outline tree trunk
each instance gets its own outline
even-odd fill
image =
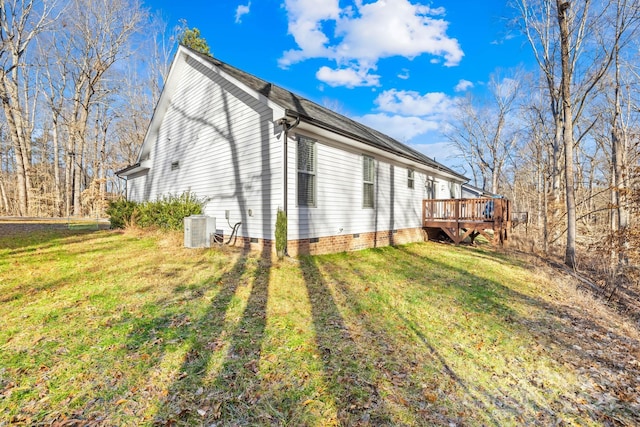
[[[75,169],[75,148],[73,144],[74,140],[69,131],[69,138],[67,143],[66,156],[65,181],[65,216],[70,216],[72,211],[73,195],[74,192],[73,185],[74,180],[73,177]]]
[[[25,125],[22,112],[19,103],[19,97],[17,84],[12,80],[17,77],[10,77],[6,74],[2,74],[2,82],[4,98],[2,103],[8,127],[10,137],[15,153],[18,196],[18,215],[25,216],[29,214],[29,197],[31,193],[29,148],[24,133]]]
[[[629,216],[627,176],[628,167],[626,155],[628,147],[626,134],[621,122],[622,113],[620,95],[621,88],[620,79],[619,47],[616,43],[614,56],[615,66],[614,111],[612,123],[611,148],[613,196],[612,199],[615,207],[616,225],[618,227],[613,229],[617,236],[617,247],[615,248],[617,253],[617,263],[623,265],[628,264],[628,258],[627,254],[628,246],[627,238],[629,223]]]
[[[565,264],[574,269],[576,265],[576,207],[574,183],[574,161],[573,112],[571,98],[571,80],[572,76],[569,47],[570,43],[570,38],[567,12],[570,7],[570,2],[567,0],[556,0],[560,33],[561,61],[562,65],[561,84],[563,119],[563,132],[566,190],[567,226],[567,236],[565,254]]]
[[[4,182],[2,178],[2,176],[0,176],[0,195],[4,212],[8,214],[10,214],[10,206],[5,187]]]
[[[76,150],[74,153],[74,173],[73,186],[74,190],[73,195],[73,216],[82,216],[81,195],[83,171],[84,151],[84,139],[79,137],[75,144]]]
[[[53,153],[54,189],[54,199],[55,215],[60,215],[61,211],[61,195],[60,180],[59,151],[59,130],[57,120],[55,117],[53,121],[52,136]]]

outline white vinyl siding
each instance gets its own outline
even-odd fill
[[[421,227],[422,213],[422,200],[426,198],[426,183],[430,178],[436,186],[441,182],[447,182],[444,178],[413,165],[415,185],[415,190],[407,188],[407,166],[398,159],[388,158],[376,155],[375,162],[374,208],[362,209],[363,193],[363,156],[361,151],[347,145],[313,135],[308,135],[316,141],[316,167],[318,179],[316,183],[316,208],[300,206],[296,208],[297,154],[294,150],[289,150],[289,198],[290,202],[288,214],[289,222],[288,234],[291,240],[389,230]]]
[[[362,169],[363,171],[362,184],[363,182],[363,189],[362,208],[375,208],[375,160],[369,156],[363,155]]]
[[[316,205],[316,142],[311,139],[303,137],[299,137],[297,147],[297,200],[298,206],[302,206],[315,207]]]
[[[129,193],[133,200],[153,200],[167,194],[178,195],[188,191],[207,201],[204,214],[216,217],[216,226],[228,236],[234,223],[243,222],[238,231],[239,236],[272,239],[274,232],[275,216],[282,199],[282,145],[274,130],[273,111],[263,102],[259,101],[192,58],[188,57],[173,94],[156,136],[149,153],[150,168],[144,179],[129,179]],[[172,171],[172,164],[177,162],[179,167]],[[229,221],[224,218],[228,209]]]
[[[129,177],[127,184],[129,197],[135,201],[153,200],[167,194],[179,195],[187,190],[206,200],[205,214],[216,217],[216,226],[228,236],[234,223],[243,222],[237,234],[241,237],[273,239],[276,212],[283,204],[284,178],[288,182],[288,231],[290,240],[420,227],[427,180],[432,180],[436,197],[449,198],[451,188],[458,192],[459,184],[449,187],[449,182],[439,171],[428,169],[394,155],[347,142],[342,137],[334,139],[328,131],[314,133],[312,124],[302,123],[288,136],[287,173],[284,177],[283,161],[285,140],[280,127],[273,122],[284,114],[269,107],[263,97],[248,92],[226,79],[224,70],[213,70],[188,55],[184,63],[167,83],[171,90],[164,92],[161,112],[154,117],[154,126],[147,135],[141,160],[148,169]],[[314,140],[313,185],[313,206],[298,206],[298,146],[295,138],[303,135]],[[363,209],[363,153],[374,156],[372,208]],[[406,170],[414,169],[414,190],[408,188]],[[172,171],[171,164],[178,161],[178,168]],[[224,218],[227,210],[230,219]]]

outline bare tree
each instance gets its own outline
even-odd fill
[[[52,13],[55,7],[55,1],[15,0],[10,1],[0,0],[0,99],[6,120],[9,136],[12,142],[16,163],[19,214],[26,216],[29,212],[29,199],[31,194],[30,147],[31,141],[29,111],[26,104],[27,100],[23,91],[25,77],[28,73],[25,57],[36,36],[46,29],[52,23]]]
[[[516,109],[523,75],[519,73],[513,78],[502,78],[497,74],[493,74],[488,85],[490,94],[488,99],[479,100],[469,97],[460,101],[458,108],[458,113],[451,124],[448,138],[462,153],[469,153],[470,161],[470,167],[474,170],[478,170],[482,180],[481,187],[486,190],[488,186],[491,192],[496,193],[500,192],[500,180],[507,160],[518,140],[518,126],[513,117]]]
[[[613,51],[610,46],[598,45],[596,37],[601,27],[606,24],[605,17],[610,4],[604,0],[583,0],[579,1],[559,0],[518,0],[517,4],[521,14],[523,29],[528,38],[541,70],[546,79],[551,112],[554,118],[556,133],[554,148],[554,163],[558,164],[560,147],[564,153],[565,202],[567,223],[566,232],[565,263],[573,268],[576,263],[576,207],[574,173],[574,149],[588,133],[595,122],[588,124],[578,131],[575,125],[580,119],[585,108],[593,98],[599,81],[605,76],[613,60]],[[554,176],[553,190],[557,197],[559,188],[557,181],[560,176],[554,165]]]
[[[625,86],[621,74],[621,68],[624,62],[622,51],[639,31],[638,22],[640,18],[640,2],[633,0],[616,0],[613,20],[613,43],[612,47],[613,59],[613,88],[612,111],[610,123],[611,129],[612,201],[615,208],[615,221],[612,222],[613,230],[618,235],[617,254],[617,261],[622,264],[628,264],[627,252],[629,248],[627,240],[630,216],[629,197],[629,184],[630,166],[628,157],[629,147],[629,136],[628,122],[631,111],[631,102],[626,102],[626,115],[623,111],[623,101]]]
[[[185,27],[177,26],[170,31],[158,16],[149,19],[139,0],[0,0],[0,99],[4,113],[0,119],[0,211],[10,214],[26,215],[34,212],[52,215],[81,215],[89,210],[98,213],[112,187],[119,182],[112,172],[134,161],[147,128],[148,122],[168,72],[171,56]],[[90,197],[91,207],[86,206]]]
[[[66,18],[69,33],[62,54],[72,66],[71,81],[70,105],[66,120],[69,137],[67,147],[68,165],[65,185],[67,189],[66,205],[73,206],[72,213],[77,216],[82,213],[81,195],[86,164],[85,153],[89,127],[89,119],[94,105],[107,88],[105,78],[106,74],[116,62],[131,55],[130,38],[139,28],[140,23],[144,20],[145,14],[137,0],[74,0]]]
[[[557,224],[550,220],[554,217],[549,214],[549,191],[555,178],[553,172],[555,164],[554,160],[555,130],[552,116],[546,113],[544,95],[543,90],[529,90],[530,98],[529,104],[521,111],[525,129],[523,138],[526,142],[518,153],[522,163],[518,168],[517,179],[534,179],[532,195],[536,199],[532,204],[535,208],[533,218],[537,227],[541,228],[544,253],[548,253],[550,240],[553,229],[559,228]],[[531,170],[533,172],[527,175],[527,170]]]

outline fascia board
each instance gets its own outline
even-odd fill
[[[467,182],[468,180],[438,169],[426,164],[399,155],[393,152],[387,151],[381,149],[367,144],[363,142],[315,125],[307,122],[301,121],[295,130],[300,132],[306,136],[317,137],[322,140],[334,141],[352,147],[365,153],[373,154],[377,156],[415,168],[415,170],[431,175],[453,181],[461,184]]]
[[[190,55],[192,59],[197,61],[204,66],[233,84],[238,87],[252,97],[267,105],[267,106],[273,110],[273,121],[283,117],[286,110],[281,106],[262,94],[253,89],[234,77],[225,72],[215,65],[205,59],[195,55]]]
[[[169,107],[172,98],[179,81],[179,76],[184,68],[186,63],[186,56],[189,52],[181,46],[179,46],[172,63],[159,99],[153,112],[151,120],[144,138],[139,155],[138,154],[137,162],[143,161],[149,153],[151,149],[152,141],[157,137],[160,126]]]

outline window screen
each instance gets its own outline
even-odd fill
[[[299,137],[297,147],[297,194],[298,206],[307,206],[316,207],[316,141],[307,138]]]
[[[407,184],[408,188],[413,189],[414,187],[414,170],[408,169],[407,172]]]
[[[363,208],[374,208],[374,198],[375,194],[374,192],[375,170],[375,163],[373,158],[368,156],[363,156]]]

